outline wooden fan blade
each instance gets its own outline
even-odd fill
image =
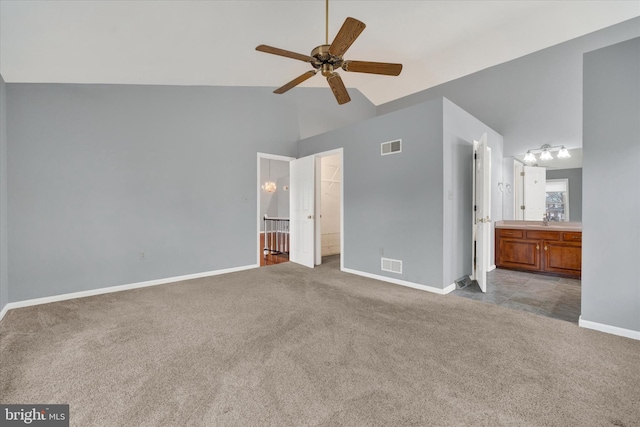
[[[347,50],[366,27],[366,25],[354,18],[348,17],[345,21],[329,48],[330,54],[337,56],[342,57]]]
[[[282,94],[286,92],[296,86],[315,75],[317,71],[316,70],[312,70],[305,73],[298,77],[281,87],[275,90],[274,93],[278,94]]]
[[[351,100],[349,95],[339,74],[334,72],[327,77],[328,84],[332,90],[337,101],[341,105],[347,103]]]
[[[397,76],[402,72],[402,64],[360,61],[345,61],[342,66],[345,71],[386,75]]]
[[[315,59],[310,56],[297,53],[277,48],[265,45],[260,45],[256,47],[257,52],[258,51],[295,59],[306,62],[311,62]]]

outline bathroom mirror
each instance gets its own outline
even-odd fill
[[[497,192],[502,195],[503,203],[503,220],[529,220],[542,221],[545,216],[552,221],[559,221],[582,222],[582,148],[568,150],[571,158],[559,159],[555,156],[550,160],[541,160],[539,155],[536,155],[536,161],[528,163],[523,161],[526,153],[503,159],[503,182],[498,184]]]

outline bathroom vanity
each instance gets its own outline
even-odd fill
[[[495,224],[495,253],[496,267],[501,268],[540,273],[573,278],[581,278],[582,228],[581,223],[561,222],[551,222],[546,225],[539,221],[500,221]]]

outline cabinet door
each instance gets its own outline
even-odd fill
[[[539,270],[541,266],[539,253],[540,253],[539,241],[505,238],[500,238],[498,251],[499,257],[498,261],[498,266],[512,268],[527,270]]]
[[[549,241],[543,241],[544,264],[543,269],[544,271],[577,277],[581,277],[581,255],[582,251],[580,243],[571,242]]]

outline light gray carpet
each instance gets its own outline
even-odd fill
[[[437,295],[338,272],[335,260],[313,271],[290,263],[237,273],[9,311],[0,325],[0,401],[4,403],[70,403],[72,426],[319,426],[412,425],[501,426],[640,426],[640,342],[584,329],[570,323],[461,298]]]

